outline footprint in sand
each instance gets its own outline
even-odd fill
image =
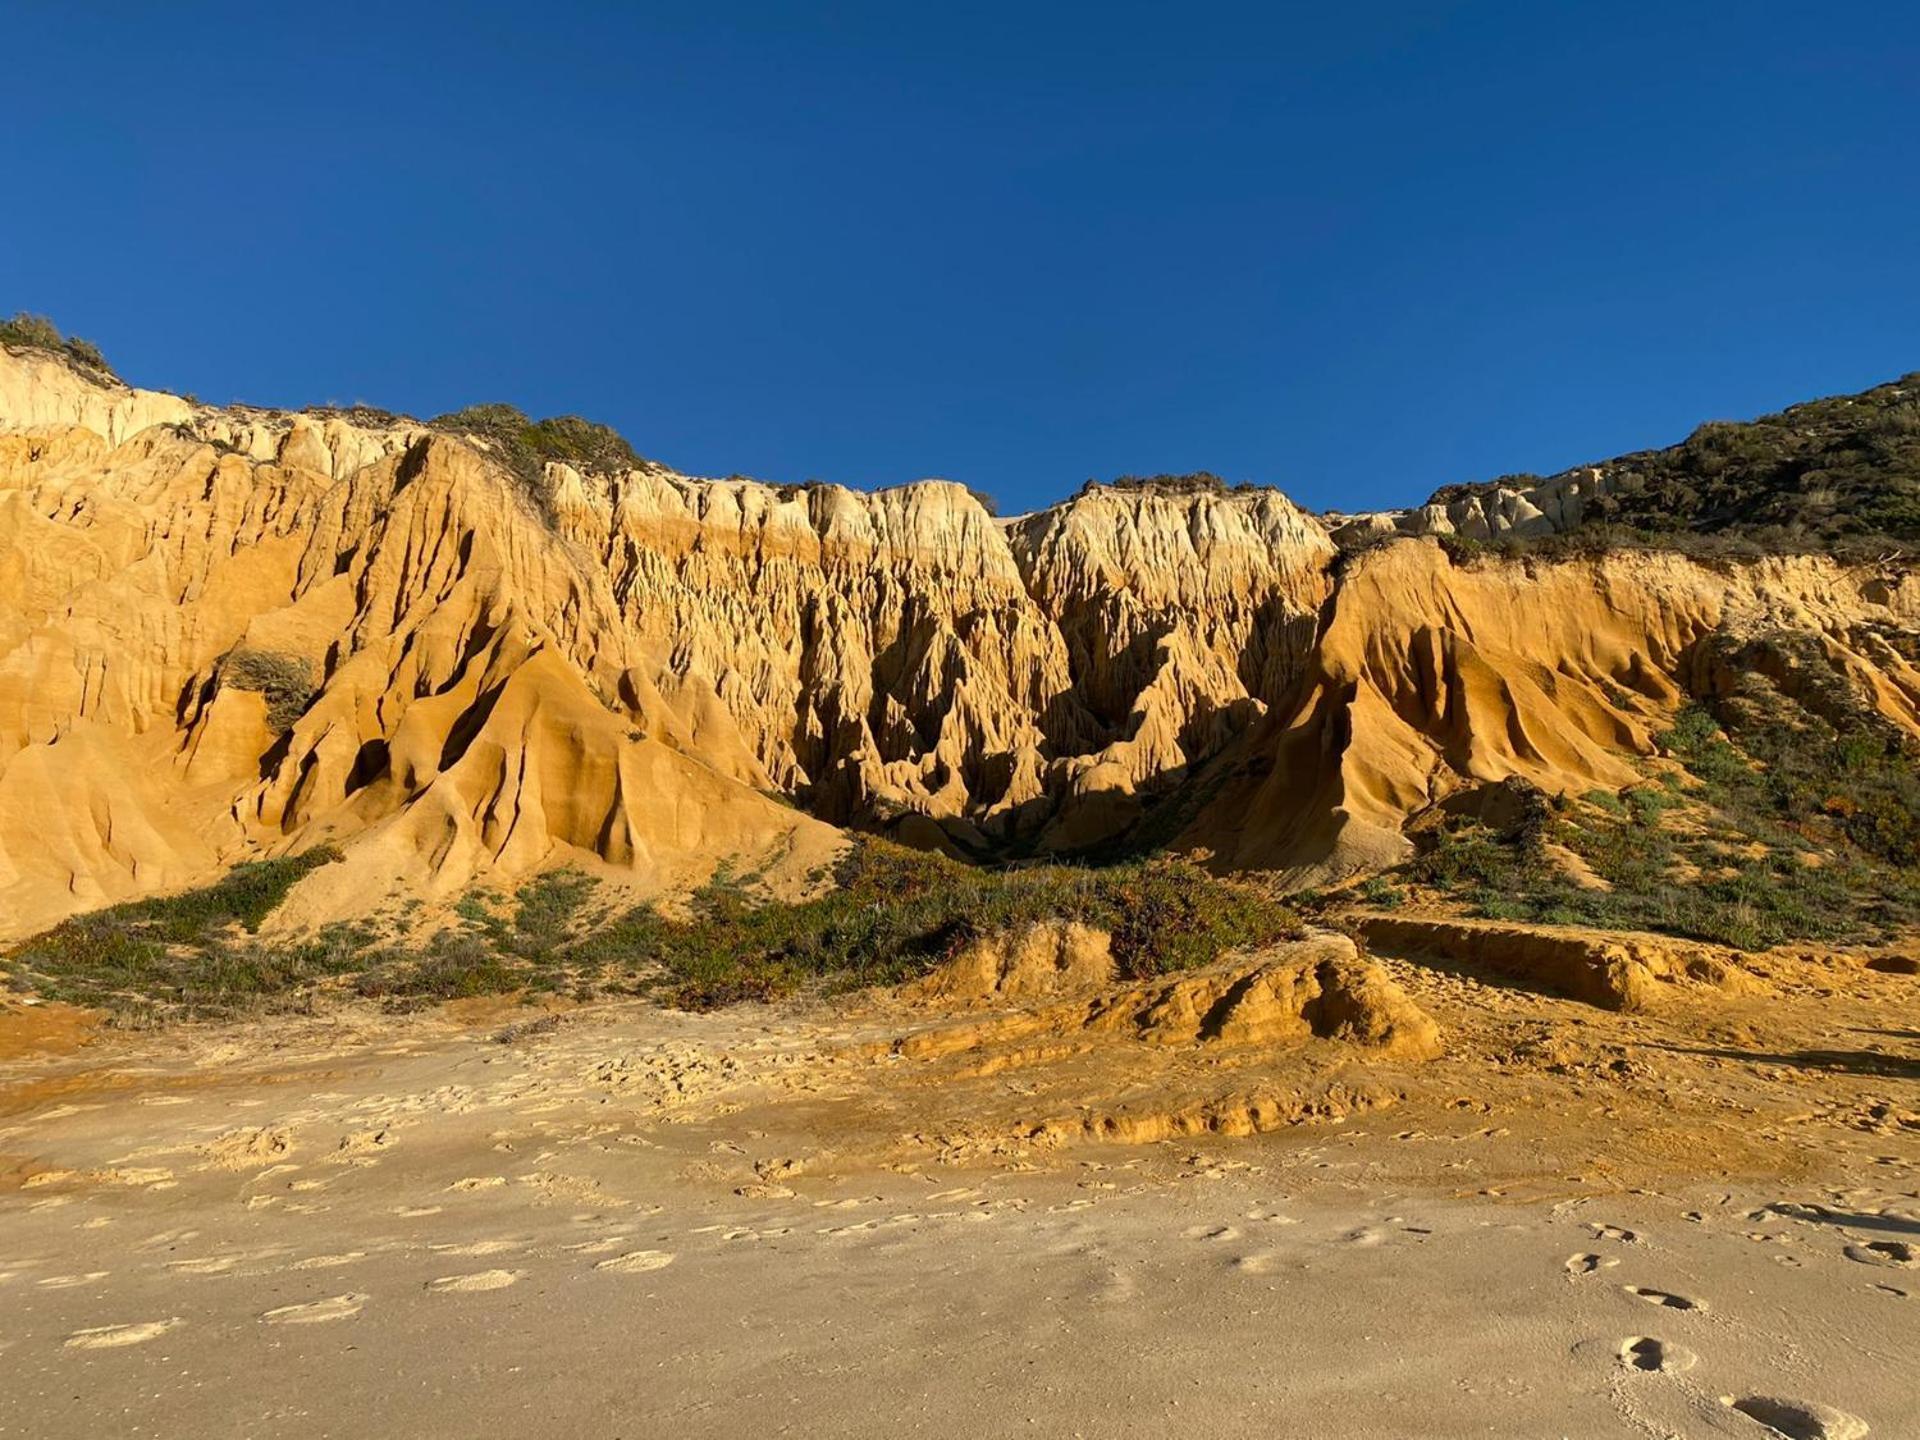
[[[268,1310],[258,1318],[265,1324],[298,1324],[321,1323],[350,1319],[358,1315],[370,1296],[359,1293],[348,1293],[315,1301],[284,1306]]]
[[[120,1348],[145,1343],[172,1331],[183,1323],[179,1316],[164,1320],[114,1325],[84,1329],[74,1333],[65,1342],[65,1348],[88,1349]]]
[[[391,1144],[391,1131],[385,1128],[347,1135],[339,1141],[334,1151],[323,1159],[325,1163],[361,1168],[378,1164],[376,1153]]]
[[[1757,1421],[1790,1440],[1859,1440],[1869,1434],[1869,1426],[1857,1417],[1818,1403],[1767,1396],[1750,1396],[1723,1401],[1735,1410]]]
[[[1100,1270],[1089,1291],[1089,1298],[1093,1303],[1105,1305],[1124,1305],[1132,1302],[1138,1293],[1138,1282],[1132,1271],[1124,1266],[1108,1263]]]
[[[1603,1268],[1616,1267],[1619,1263],[1618,1259],[1585,1252],[1572,1255],[1565,1262],[1563,1267],[1567,1274],[1575,1277],[1594,1273]]]
[[[351,1264],[366,1258],[366,1251],[355,1251],[336,1254],[318,1255],[295,1262],[290,1268],[297,1270],[313,1270],[335,1268]]]
[[[507,1252],[522,1248],[528,1242],[514,1239],[498,1238],[462,1243],[443,1243],[430,1245],[428,1249],[439,1254],[467,1257],[478,1257]]]
[[[52,1276],[37,1281],[38,1287],[52,1289],[61,1289],[96,1283],[110,1276],[108,1271],[80,1274]]]
[[[1228,1241],[1240,1238],[1240,1232],[1232,1225],[1200,1225],[1188,1228],[1184,1233],[1186,1238],[1208,1241]]]
[[[1273,1252],[1255,1252],[1235,1257],[1231,1263],[1233,1269],[1239,1272],[1252,1275],[1265,1275],[1273,1272],[1280,1265],[1280,1256]]]
[[[1703,1312],[1708,1308],[1705,1302],[1696,1300],[1669,1292],[1636,1286],[1622,1286],[1625,1292],[1651,1304],[1675,1310]]]
[[[742,1198],[766,1200],[795,1198],[796,1192],[787,1186],[762,1182],[752,1182],[736,1187],[734,1193]]]
[[[1247,1212],[1245,1218],[1258,1223],[1280,1226],[1291,1226],[1299,1223],[1297,1219],[1278,1211],[1263,1209],[1255,1209]]]
[[[428,1281],[424,1288],[431,1293],[475,1293],[503,1289],[516,1283],[525,1273],[517,1270],[495,1269],[468,1274],[443,1277]]]
[[[457,1192],[469,1192],[503,1187],[508,1183],[505,1176],[474,1176],[459,1179],[449,1184],[445,1189]]]
[[[205,1170],[228,1171],[264,1168],[290,1155],[293,1150],[291,1132],[285,1128],[254,1127],[230,1130],[197,1148],[206,1162],[201,1168]]]
[[[224,1255],[167,1262],[166,1268],[178,1274],[189,1275],[220,1275],[232,1269],[243,1257],[236,1255]]]
[[[627,1242],[628,1237],[622,1235],[571,1244],[561,1247],[570,1253],[589,1255],[596,1254],[603,1254],[620,1247]]]
[[[1625,1244],[1639,1244],[1640,1238],[1637,1232],[1610,1224],[1589,1222],[1587,1228],[1597,1238]]]
[[[1676,1373],[1691,1370],[1698,1362],[1697,1355],[1684,1347],[1652,1337],[1630,1337],[1622,1343],[1618,1353],[1622,1364],[1637,1370],[1653,1372]]]
[[[1859,1263],[1900,1268],[1920,1268],[1920,1253],[1913,1245],[1902,1242],[1880,1241],[1848,1245],[1844,1251],[1846,1257]]]
[[[599,1262],[593,1267],[597,1271],[624,1274],[642,1273],[660,1270],[673,1263],[676,1257],[673,1253],[654,1250],[639,1250]]]

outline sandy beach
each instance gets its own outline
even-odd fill
[[[1914,1434],[1920,1337],[1920,1031],[1859,1027],[1902,981],[1861,974],[1848,992],[1715,1006],[1714,1026],[1747,1026],[1747,1049],[1702,1043],[1700,1012],[1632,1018],[1409,964],[1395,971],[1449,1035],[1445,1058],[1402,1068],[1329,1044],[1224,1059],[1109,1045],[1026,1065],[978,1051],[913,1061],[878,1043],[913,1013],[895,1004],[678,1015],[634,1004],[549,1012],[493,1003],[404,1018],[357,1013],[130,1037],[65,1026],[56,1012],[16,1014],[0,1123],[5,1172],[0,1434],[26,1436],[461,1436],[499,1427],[538,1436],[1314,1434],[1319,1437]],[[1255,1093],[1316,1099],[1261,1134],[1174,1134],[1140,1145],[1070,1137],[1033,1117],[1147,1110]],[[1780,1055],[1753,1026],[1803,1027],[1816,1012],[1829,1030]]]

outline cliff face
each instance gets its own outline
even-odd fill
[[[749,482],[702,482],[659,471],[593,478],[564,473],[554,505],[558,532],[610,582],[622,635],[636,647],[645,683],[694,720],[705,744],[733,757],[743,778],[779,789],[835,824],[925,816],[912,833],[965,847],[1021,840],[1049,847],[1103,837],[1080,799],[1134,794],[1203,760],[1277,697],[1303,665],[1334,549],[1321,528],[1277,493],[1216,498],[1097,492],[1035,516],[999,524],[960,486],[932,481],[866,496],[832,486],[788,492]]]
[[[1700,641],[1731,626],[1807,630],[1882,713],[1920,737],[1920,675],[1885,636],[1920,629],[1920,583],[1813,559],[1712,568],[1667,555],[1453,567],[1431,542],[1406,542],[1342,561],[1328,527],[1271,490],[1206,495],[1099,488],[1037,514],[999,522],[959,486],[932,481],[873,494],[691,479],[656,466],[593,475],[552,464],[533,488],[481,444],[408,421],[205,409],[174,397],[96,385],[50,357],[0,350],[0,934],[21,934],[88,907],[202,881],[246,857],[331,842],[348,857],[301,882],[280,923],[326,919],[574,863],[626,879],[642,894],[687,888],[726,862],[790,893],[816,881],[852,824],[966,854],[1065,851],[1174,838],[1227,864],[1322,876],[1397,855],[1404,819],[1458,788],[1518,774],[1552,789],[1625,783],[1682,694],[1707,683]]]
[[[1787,632],[1807,635],[1859,699],[1913,739],[1920,740],[1920,680],[1911,639],[1920,628],[1920,578],[1896,579],[1807,556],[1711,567],[1672,553],[1629,552],[1561,562],[1509,561],[1457,566],[1431,541],[1410,541],[1367,553],[1345,574],[1317,641],[1303,685],[1289,708],[1274,710],[1247,740],[1257,758],[1186,837],[1235,867],[1283,870],[1312,882],[1352,866],[1394,863],[1410,852],[1401,827],[1415,813],[1477,786],[1516,777],[1556,794],[1633,784],[1680,705],[1731,689],[1722,640]]]

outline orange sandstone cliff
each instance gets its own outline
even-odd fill
[[[574,864],[652,895],[687,890],[725,863],[791,895],[818,884],[854,827],[976,858],[1166,846],[1306,884],[1399,859],[1407,820],[1456,792],[1516,775],[1554,792],[1630,783],[1679,703],[1723,683],[1710,640],[1786,630],[1806,635],[1885,720],[1920,738],[1920,676],[1899,638],[1920,630],[1920,582],[1894,567],[1811,557],[1704,562],[1647,551],[1454,563],[1426,531],[1552,526],[1579,498],[1527,494],[1383,517],[1313,517],[1273,490],[1090,489],[1044,512],[997,520],[962,486],[932,480],[874,493],[693,479],[656,465],[592,474],[555,463],[530,480],[481,438],[372,414],[218,409],[88,379],[52,355],[0,348],[0,936],[15,936],[114,901],[204,882],[239,860],[329,843],[347,857],[303,879],[275,924],[314,923]]]

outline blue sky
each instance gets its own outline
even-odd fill
[[[876,486],[941,474],[989,491],[1011,511],[1059,497],[1090,476],[1199,469],[1280,486],[1314,508],[1409,503],[1442,483],[1566,465],[1679,438],[1700,419],[1751,414],[1920,369],[1920,10],[1897,4],[843,5],[666,4],[82,5],[7,3],[8,99],[0,129],[9,211],[0,228],[0,308],[39,310],[93,340],[137,383],[271,405],[364,401],[423,415],[492,398],[613,422],[643,452],[693,472]]]

